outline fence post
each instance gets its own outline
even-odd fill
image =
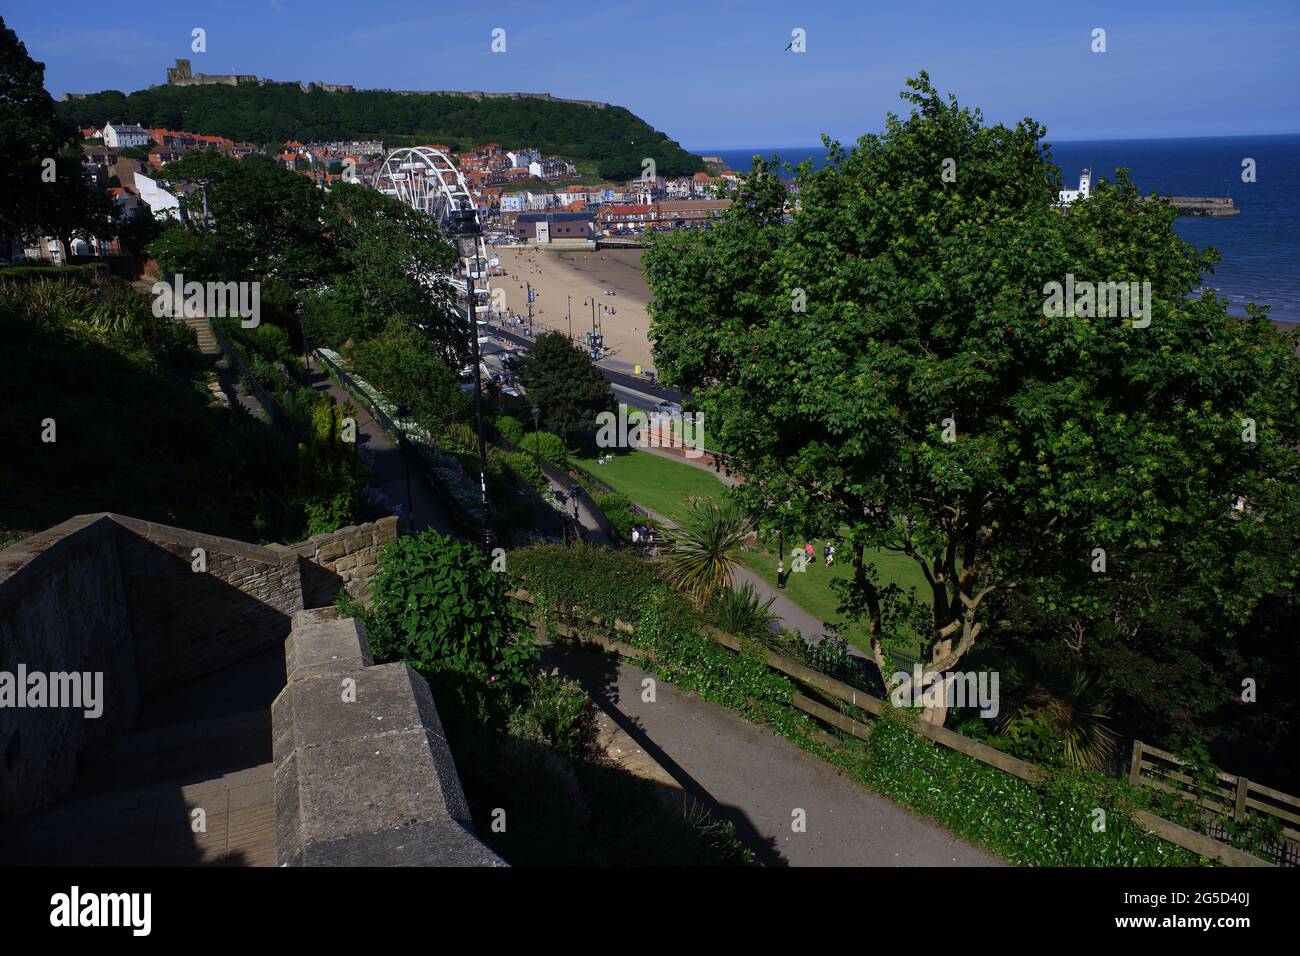
[[[1242,776],[1238,776],[1237,780],[1236,797],[1234,812],[1234,820],[1239,823],[1244,823],[1247,819],[1247,805],[1246,805],[1249,783],[1248,779]]]
[[[1139,784],[1140,780],[1140,773],[1143,750],[1143,746],[1140,740],[1135,739],[1133,742],[1133,747],[1129,777],[1129,783],[1135,786]]]

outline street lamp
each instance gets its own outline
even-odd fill
[[[777,587],[784,590],[785,584],[784,559],[784,540],[783,529],[778,529],[778,556],[777,579]]]
[[[535,461],[539,461],[540,457],[540,436],[539,423],[540,407],[534,403],[531,410],[534,419],[535,431]]]
[[[407,441],[404,430],[398,425],[399,421],[410,417],[411,413],[409,408],[405,404],[397,406],[394,410],[395,420],[394,424],[398,433],[399,451],[403,461],[405,473],[406,501],[408,521],[412,534],[415,530],[415,520],[410,479],[409,454],[407,448]]]
[[[489,517],[489,508],[486,478],[487,463],[486,458],[482,402],[481,362],[477,330],[477,305],[474,284],[474,274],[477,270],[482,230],[476,211],[473,207],[451,210],[451,230],[459,255],[466,263],[467,314],[472,346],[472,358],[474,367],[475,399],[475,411],[480,471],[480,492],[484,524],[484,545],[486,550],[491,550],[492,538]]]
[[[307,341],[305,331],[305,307],[302,301],[295,302],[295,313],[299,322],[300,330],[300,335],[302,340],[304,364],[308,373],[311,371],[310,360],[310,352]]]

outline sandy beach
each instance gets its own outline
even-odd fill
[[[595,300],[596,318],[607,350],[604,365],[630,372],[636,364],[644,370],[655,368],[647,335],[649,318],[646,306],[651,296],[641,272],[642,251],[628,249],[606,250],[555,249],[506,245],[495,248],[507,275],[492,278],[491,287],[505,289],[507,306],[519,315],[527,316],[526,282],[538,292],[533,307],[533,322],[535,331],[555,330],[569,335],[568,309],[571,298],[573,336],[581,345],[592,328],[591,300]]]

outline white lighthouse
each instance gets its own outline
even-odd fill
[[[1084,168],[1080,176],[1079,186],[1077,190],[1064,189],[1059,191],[1058,205],[1066,206],[1078,200],[1089,198],[1091,186],[1091,173],[1089,168]]]

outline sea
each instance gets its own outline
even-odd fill
[[[1213,246],[1221,253],[1221,261],[1203,281],[1229,302],[1230,312],[1244,315],[1247,302],[1269,307],[1270,319],[1300,324],[1300,135],[1256,136],[1129,140],[1064,141],[1049,144],[1052,161],[1060,168],[1063,187],[1077,188],[1080,171],[1091,168],[1094,182],[1113,177],[1116,168],[1125,168],[1141,193],[1186,196],[1231,196],[1241,213],[1227,218],[1178,217],[1175,227],[1182,239],[1198,247]],[[754,154],[796,165],[809,157],[817,169],[826,163],[826,150],[820,145],[808,148],[697,150],[700,155],[718,156],[736,172],[749,170]],[[1243,182],[1243,160],[1254,159],[1255,182]]]

